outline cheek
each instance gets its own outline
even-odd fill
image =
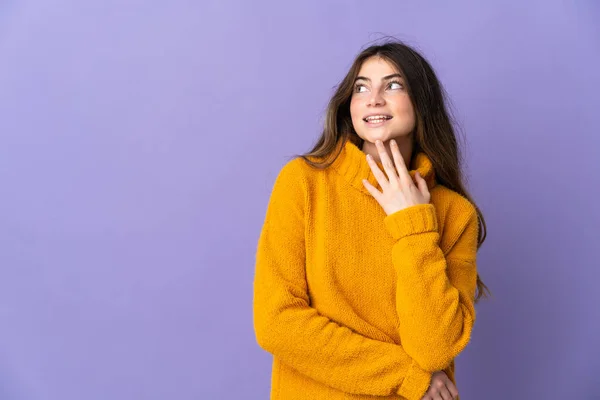
[[[398,100],[393,103],[394,110],[401,114],[409,114],[413,112],[413,107],[411,102],[410,99],[404,97],[397,99]]]
[[[397,115],[402,116],[402,118],[406,120],[406,119],[410,120],[414,119],[414,110],[411,103],[409,102],[407,103],[400,103],[396,104],[394,110]]]
[[[358,101],[354,99],[352,99],[350,105],[350,111],[352,119],[358,118],[357,117],[360,111],[360,105]]]

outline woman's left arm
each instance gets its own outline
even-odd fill
[[[403,348],[424,370],[437,371],[445,369],[465,347],[469,341],[475,318],[474,300],[477,280],[476,257],[478,237],[478,218],[475,206],[465,199],[453,203],[451,215],[446,217],[453,225],[445,227],[444,247],[448,249],[445,255],[440,246],[440,236],[436,211],[426,182],[417,172],[414,181],[407,168],[395,140],[390,140],[393,162],[380,140],[376,144],[385,172],[381,171],[371,156],[367,156],[367,160],[382,190],[378,190],[367,181],[363,181],[366,188],[383,208],[387,215],[384,220],[385,226],[396,241],[392,251],[392,259],[397,275],[396,306],[399,319],[399,331]]]
[[[396,241],[392,250],[392,259],[397,275],[396,307],[399,318],[399,330],[403,348],[425,369],[431,371],[444,370],[469,342],[475,318],[474,301],[477,277],[476,259],[478,227],[477,213],[473,206],[458,214],[461,218],[448,233],[454,236],[451,240],[453,244],[445,256],[440,246],[440,237],[435,209],[432,204],[421,204],[407,208],[387,216],[384,221],[387,229]]]

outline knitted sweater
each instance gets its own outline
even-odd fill
[[[409,170],[412,177],[417,169],[427,182],[431,195],[431,202],[406,208],[388,216],[362,184],[363,177],[380,189],[361,149],[348,140],[333,165],[325,170],[314,169],[300,157],[284,164],[275,181],[257,247],[254,282],[253,319],[258,345],[273,355],[270,400],[420,399],[427,391],[433,371],[444,370],[455,384],[454,359],[469,342],[475,319],[476,262],[478,223],[475,207],[465,198],[436,182],[431,160],[423,153],[414,154]]]

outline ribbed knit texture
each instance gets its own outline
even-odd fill
[[[416,169],[426,179],[431,195],[431,203],[410,207],[387,216],[382,208],[362,185],[363,177],[380,189],[362,151],[351,142],[347,142],[333,165],[325,170],[314,169],[299,157],[283,166],[274,183],[256,253],[253,312],[256,337],[259,345],[274,356],[270,400],[371,399],[421,399],[429,385],[433,371],[444,370],[454,382],[454,359],[468,344],[475,319],[476,259],[478,224],[475,208],[467,199],[436,182],[431,160],[423,153],[416,154],[411,162],[410,173],[413,177]]]

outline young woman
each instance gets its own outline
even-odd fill
[[[465,188],[461,174],[459,148],[445,104],[443,90],[431,66],[417,51],[397,40],[369,47],[360,53],[330,101],[323,133],[311,151],[286,163],[275,180],[257,248],[254,287],[254,324],[258,345],[274,355],[271,384],[271,400],[360,399],[458,399],[453,361],[469,342],[475,319],[475,304],[487,291],[476,270],[476,252],[485,239],[485,221]]]

